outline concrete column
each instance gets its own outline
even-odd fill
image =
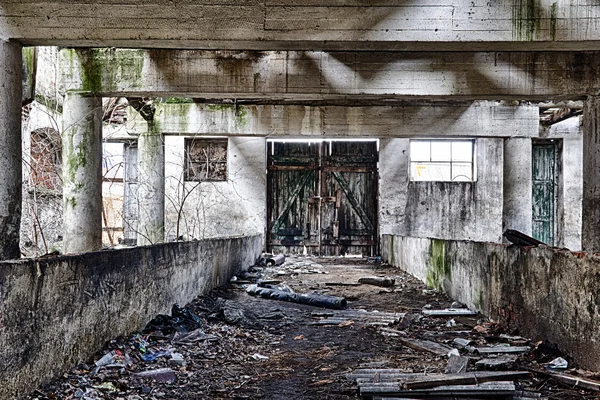
[[[585,251],[594,251],[596,252],[600,250],[600,120],[600,97],[596,96],[589,96],[584,104],[583,121],[583,188],[582,211],[582,249]]]
[[[0,103],[0,260],[20,258],[19,242],[21,214],[22,190],[21,110],[22,94],[22,48],[18,44],[0,41]]]
[[[504,140],[504,162],[503,169],[504,173],[503,186],[503,232],[507,229],[517,230],[528,235],[532,235],[532,143],[530,138],[513,138]]]
[[[165,181],[165,164],[164,139],[161,133],[156,128],[154,122],[148,120],[148,131],[139,135],[138,142],[138,196],[139,216],[137,234],[137,245],[146,245],[163,242],[164,238]]]
[[[99,250],[102,246],[102,192],[101,188],[102,132],[102,100],[98,97],[85,97],[76,93],[67,93],[63,105],[63,132],[62,136],[63,172],[63,253],[78,253]]]
[[[137,142],[124,144],[124,184],[123,207],[124,240],[124,244],[129,245],[133,245],[137,244],[138,210],[138,147]]]

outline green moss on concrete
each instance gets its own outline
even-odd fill
[[[28,82],[33,82],[33,79],[35,71],[35,58],[36,51],[35,47],[22,47],[22,53],[23,63]]]
[[[426,278],[426,283],[428,287],[439,290],[443,289],[444,280],[451,280],[451,265],[450,261],[446,255],[446,243],[444,240],[432,239],[430,247],[430,254]]]
[[[162,102],[166,104],[184,104],[193,103],[193,99],[191,98],[171,97],[168,98],[164,98],[163,97]]]
[[[517,40],[524,41],[532,41],[537,39],[541,28],[542,12],[541,0],[516,0],[513,10],[513,35]]]
[[[556,39],[557,27],[557,2],[554,2],[551,7],[550,18],[550,34],[553,41],[557,40]]]
[[[66,206],[70,206],[72,208],[70,209],[75,209],[77,205],[77,201],[76,201],[75,197],[68,197],[65,202]]]
[[[86,92],[92,94],[105,93],[119,90],[118,84],[121,82],[128,82],[130,87],[135,88],[141,88],[143,84],[144,50],[124,49],[111,49],[104,48],[100,49],[63,49],[64,57],[69,65],[67,75],[72,78],[76,76],[74,71],[79,70],[80,87],[70,90],[77,92]]]
[[[36,93],[35,96],[35,101],[56,112],[61,113],[63,112],[63,108],[61,104],[60,105],[56,99],[47,97],[40,93]]]
[[[247,114],[248,116],[248,111],[246,107],[235,104],[207,104],[206,109],[210,111],[221,112],[232,112],[235,117],[236,124],[240,127],[247,125],[248,121]]]

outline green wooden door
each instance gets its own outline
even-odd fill
[[[533,218],[532,235],[535,238],[549,245],[554,245],[555,235],[556,186],[556,146],[552,143],[533,143],[532,148],[532,214]]]

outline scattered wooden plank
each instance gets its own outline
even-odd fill
[[[349,321],[349,319],[335,318],[329,318],[321,320],[310,323],[310,325],[324,326],[327,325],[338,325],[347,321]]]
[[[446,374],[457,374],[466,372],[469,361],[469,357],[451,355],[449,358],[445,371]]]
[[[508,396],[513,394],[517,390],[513,382],[497,382],[493,381],[484,383],[469,385],[445,385],[432,388],[413,390],[404,389],[387,383],[372,384],[360,387],[360,394],[363,396],[370,396],[385,395],[388,400],[390,396],[409,396],[413,398],[436,396],[467,396],[471,397],[476,396]]]
[[[517,355],[513,355],[507,354],[509,355],[503,355],[496,358],[484,358],[480,360],[475,363],[475,367],[478,369],[490,369],[494,370],[505,369],[511,369],[514,365],[514,364],[518,357]]]
[[[451,330],[447,331],[434,332],[430,331],[424,332],[421,336],[438,340],[445,340],[452,339],[458,336],[466,336],[468,337],[472,335],[472,331],[468,330]]]
[[[493,372],[472,372],[460,374],[450,374],[446,375],[440,374],[431,375],[426,377],[419,377],[405,382],[403,386],[407,389],[422,389],[435,387],[443,385],[468,385],[493,381],[501,381],[521,379],[525,379],[530,377],[530,373],[527,371],[495,371]]]
[[[357,283],[351,282],[353,283],[345,282],[326,282],[325,285],[328,286],[342,286],[346,287],[361,286],[361,283]]]
[[[361,316],[371,318],[389,318],[400,319],[406,316],[406,313],[396,313],[382,312],[372,311],[350,310],[342,310],[344,311],[316,312],[311,313],[311,316],[320,317],[330,317],[335,316],[346,317],[350,316],[354,317],[357,316]]]
[[[406,346],[419,351],[424,351],[429,352],[435,354],[439,356],[447,356],[449,352],[453,349],[452,347],[427,340],[404,338],[400,337],[398,340]]]
[[[553,379],[566,384],[574,388],[581,388],[594,391],[600,391],[600,381],[597,381],[589,379],[571,375],[563,373],[547,372],[546,374]]]
[[[523,353],[528,352],[532,349],[528,346],[495,346],[491,347],[474,347],[474,352],[481,354],[488,354],[509,353]]]
[[[364,369],[366,370],[357,370],[354,372],[346,375],[346,379],[354,381],[360,379],[364,380],[369,379],[371,381],[377,377],[382,381],[400,381],[404,380],[413,379],[417,377],[424,377],[428,374],[420,373],[409,373],[403,372],[399,369],[384,369],[370,370]]]
[[[423,310],[423,314],[427,316],[437,317],[456,316],[470,316],[477,315],[477,312],[465,308],[463,309],[453,309],[431,310]]]

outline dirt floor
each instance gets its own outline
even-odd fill
[[[28,399],[285,399],[361,399],[357,384],[346,376],[358,369],[397,369],[404,373],[444,373],[449,356],[411,348],[404,341],[411,338],[433,341],[442,345],[453,345],[455,338],[465,338],[482,345],[497,341],[499,333],[519,334],[505,331],[480,316],[456,317],[424,317],[424,311],[460,306],[444,295],[428,289],[417,280],[373,259],[318,258],[288,258],[282,266],[254,269],[236,278],[232,283],[198,299],[184,308],[174,307],[172,316],[158,316],[141,332],[111,341],[91,359],[76,366],[61,378],[27,395]],[[508,368],[542,371],[516,383],[517,389],[527,391],[534,397],[565,399],[595,398],[596,392],[568,388],[545,375],[541,364],[556,357],[546,344],[538,345],[513,337],[509,339],[532,345],[532,351],[521,354]],[[345,298],[351,311],[344,312],[249,295],[245,290],[260,278],[277,288],[302,293],[315,292]],[[357,283],[364,276],[394,277],[395,285],[389,288]],[[474,369],[474,363],[482,357],[462,349],[460,353],[469,357],[469,371]],[[569,372],[595,378],[594,374],[572,369],[569,365]]]

